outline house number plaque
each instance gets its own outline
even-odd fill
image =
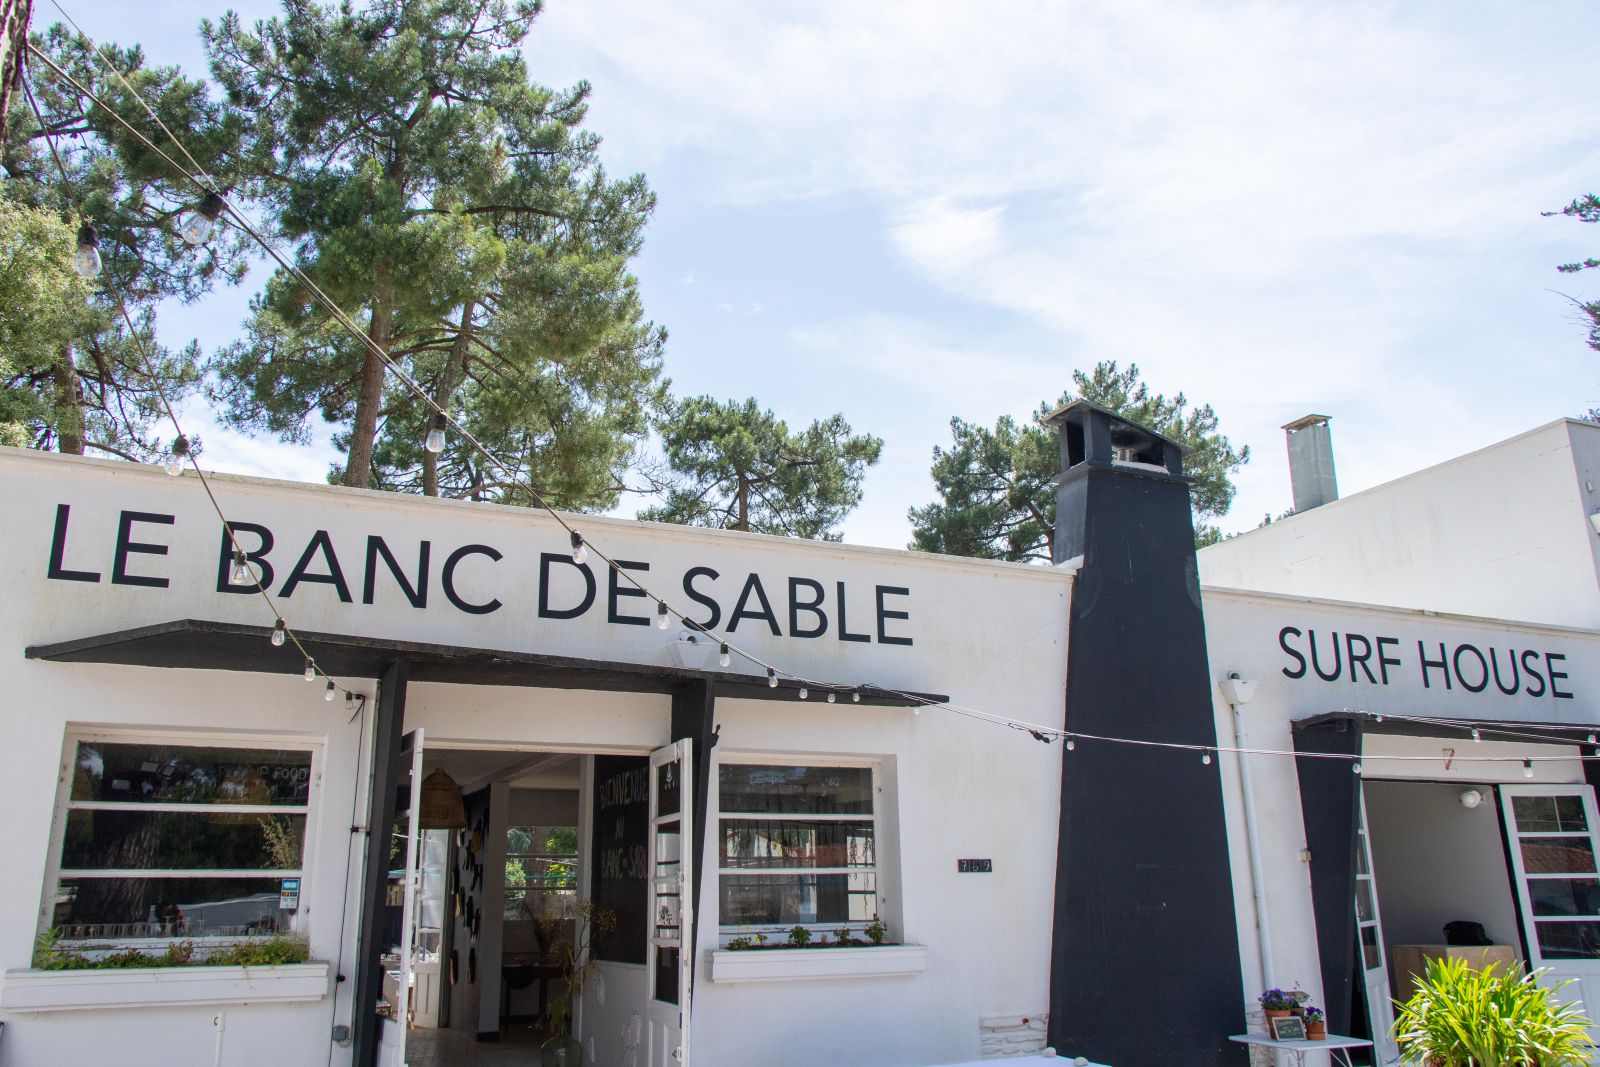
[[[992,873],[992,858],[972,858],[970,859],[957,859],[958,873]]]

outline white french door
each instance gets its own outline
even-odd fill
[[[1566,981],[1572,982],[1557,994],[1565,1001],[1580,1000],[1589,1019],[1600,1020],[1600,872],[1597,868],[1596,808],[1593,789],[1585,785],[1501,785],[1502,810],[1510,847],[1516,892],[1532,968],[1546,968],[1540,983],[1552,988]],[[1600,1027],[1591,1027],[1592,1040],[1600,1037]]]
[[[1370,1031],[1372,1037],[1376,1062],[1381,1065],[1399,1063],[1399,1050],[1393,1034],[1393,1006],[1368,834],[1364,795],[1363,791],[1359,797],[1356,851],[1357,864],[1355,906],[1358,942]]]
[[[647,955],[646,1067],[689,1067],[689,1047],[691,938],[694,891],[692,876],[693,841],[691,740],[685,739],[652,753],[650,758],[649,909],[649,935]]]
[[[419,866],[420,862],[419,831],[424,731],[419,728],[404,737],[402,743],[403,758],[409,757],[408,780],[401,783],[409,785],[409,805],[403,820],[397,819],[378,836],[376,846],[386,859],[392,842],[404,836],[403,900],[400,944],[394,954],[393,970],[387,960],[384,985],[386,1006],[391,1010],[381,1019],[378,1067],[406,1067],[406,1040],[414,971],[415,927],[418,917],[417,897],[420,884]]]

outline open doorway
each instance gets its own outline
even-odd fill
[[[682,932],[689,927],[689,831],[682,806],[688,791],[688,741],[639,756],[422,745],[408,734],[408,768],[391,833],[384,931],[386,981],[379,1011],[385,1018],[379,1062],[386,1067],[550,1063],[553,1048],[565,1049],[565,1063],[622,1061],[631,1053],[641,1066],[684,1062],[689,990]]]

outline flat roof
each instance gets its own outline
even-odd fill
[[[412,682],[659,693],[670,693],[693,681],[713,680],[718,695],[726,698],[793,701],[802,682],[782,677],[774,688],[765,676],[748,674],[405,641],[371,636],[296,631],[296,636],[319,668],[334,677],[379,678],[394,661],[406,660]],[[184,619],[25,648],[26,658],[46,661],[234,671],[298,675],[304,672],[304,658],[297,647],[271,645],[271,627],[203,620]],[[862,704],[901,707],[948,702],[949,696],[927,693],[903,693],[865,684],[859,688]]]

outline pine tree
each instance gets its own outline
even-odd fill
[[[1209,404],[1191,408],[1185,395],[1152,394],[1133,363],[1121,370],[1114,360],[1098,363],[1090,374],[1074,371],[1074,389],[1064,392],[1057,404],[1041,404],[1032,422],[1024,425],[1005,415],[991,429],[955,418],[951,422],[953,445],[935,448],[931,472],[940,500],[908,512],[913,525],[912,549],[967,556],[1018,561],[1052,559],[1055,518],[1055,480],[1061,471],[1056,432],[1038,420],[1075,398],[1087,399],[1182,443],[1194,450],[1184,461],[1196,523],[1196,544],[1209,544],[1220,538],[1220,530],[1204,521],[1227,513],[1235,494],[1230,475],[1249,460],[1248,446],[1236,450],[1218,428],[1218,418]]]
[[[251,116],[250,153],[260,177],[252,188],[277,232],[292,242],[304,273],[364,325],[367,345],[339,330],[298,281],[280,271],[255,303],[246,338],[217,355],[218,394],[233,425],[298,440],[308,434],[314,415],[346,427],[336,440],[347,455],[333,475],[344,483],[517,501],[527,494],[454,439],[437,458],[420,447],[432,425],[432,410],[386,372],[383,352],[553,503],[569,507],[605,506],[614,500],[621,469],[659,399],[662,331],[644,319],[628,264],[655,201],[642,176],[611,181],[597,160],[598,137],[582,128],[589,88],[585,82],[559,92],[531,83],[520,49],[538,11],[538,3],[501,0],[377,0],[362,9],[290,2],[282,17],[246,28],[234,14],[202,27],[214,68],[236,113]]]

